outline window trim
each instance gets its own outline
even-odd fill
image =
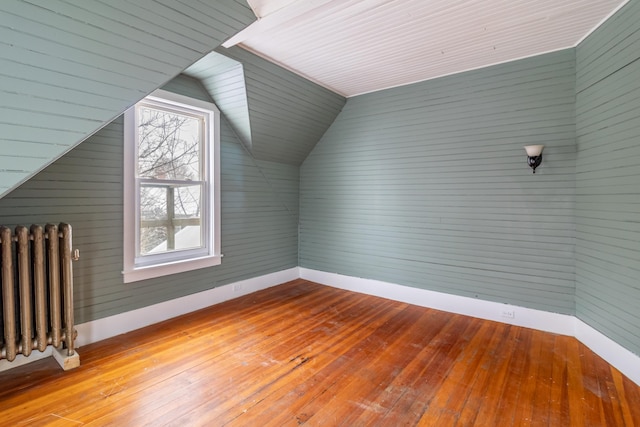
[[[139,226],[138,208],[139,204],[138,187],[136,181],[137,143],[136,110],[137,103],[124,113],[124,160],[123,183],[124,187],[123,202],[123,281],[127,283],[213,266],[221,264],[220,223],[220,113],[216,106],[212,103],[196,99],[159,89],[140,101],[140,103],[149,100],[167,105],[194,110],[209,116],[208,125],[208,138],[204,145],[205,181],[204,193],[209,200],[207,218],[203,215],[204,242],[207,247],[164,254],[155,258],[156,262],[136,262],[137,247],[137,234]]]

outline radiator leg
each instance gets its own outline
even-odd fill
[[[64,371],[76,368],[80,366],[80,359],[79,354],[77,350],[74,351],[72,355],[69,355],[66,348],[57,348],[53,347],[53,356],[57,363],[61,366]]]

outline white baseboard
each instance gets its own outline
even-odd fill
[[[232,299],[299,278],[299,268],[295,267],[290,269],[268,274],[222,286],[194,294],[119,314],[76,325],[78,336],[75,344],[76,348],[137,329]],[[33,351],[29,357],[19,354],[14,361],[0,360],[0,372],[30,363],[54,355],[52,347],[48,346],[44,352]]]
[[[459,296],[369,279],[359,278],[298,267],[289,269],[253,278],[131,311],[77,325],[78,334],[77,347],[89,344],[222,302],[300,278],[329,286],[464,315],[511,324],[564,335],[573,336],[640,386],[640,357],[620,345],[574,316],[554,313],[517,306]],[[51,349],[47,348],[44,353],[35,350],[29,358],[19,355],[14,362],[0,361],[0,372],[53,355]],[[504,312],[514,313],[513,318],[503,317]]]
[[[391,283],[319,271],[300,267],[300,278],[338,288],[385,298],[454,313],[521,326],[563,335],[573,336],[637,384],[640,385],[640,357],[615,342],[585,323],[573,316],[554,313],[534,309],[425,290]],[[514,313],[514,318],[507,318],[502,315],[505,311]]]
[[[575,329],[573,316],[554,313],[517,306],[432,291],[375,280],[359,278],[332,273],[328,273],[304,268],[300,268],[301,278],[326,285],[348,290],[444,311],[531,328],[559,334],[573,336]],[[504,317],[502,312],[510,312],[514,314],[513,318]]]
[[[16,357],[11,363],[5,359],[0,360],[0,372],[19,367],[35,361],[50,357],[53,355],[53,346],[47,346],[43,352],[35,350],[27,357],[21,354],[16,355]]]
[[[138,309],[77,325],[78,337],[76,343],[78,347],[102,340],[153,324],[251,293],[299,278],[299,271],[298,266],[290,269],[264,275],[211,289]]]
[[[576,330],[575,337],[594,352],[637,384],[640,385],[640,357],[620,345],[592,327],[588,325],[581,320],[576,318]]]

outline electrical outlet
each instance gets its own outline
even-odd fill
[[[238,293],[242,291],[243,289],[242,284],[233,284],[233,291],[234,293]]]
[[[504,318],[513,319],[515,318],[515,310],[510,308],[503,308],[501,312],[501,316]]]

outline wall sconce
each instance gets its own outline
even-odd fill
[[[541,164],[542,158],[542,152],[545,145],[531,145],[523,147],[526,151],[528,158],[528,165],[533,169],[533,173],[535,173],[535,169]]]

